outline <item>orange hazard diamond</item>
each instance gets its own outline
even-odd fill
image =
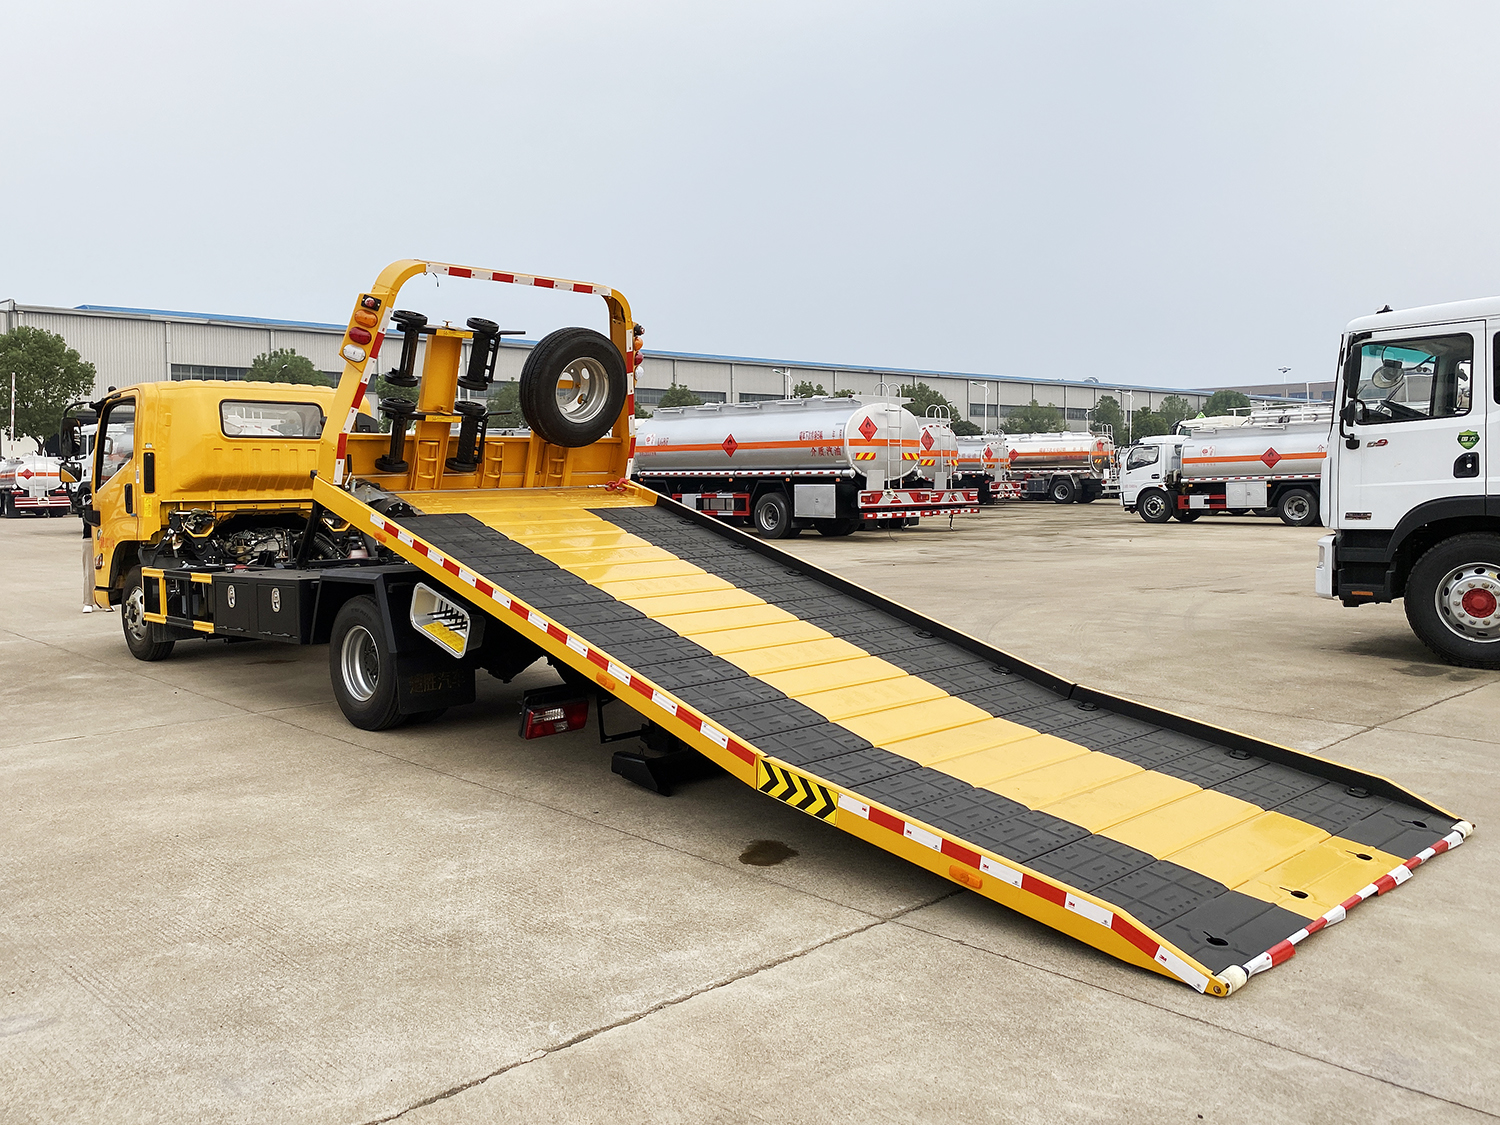
[[[1273,448],[1269,448],[1260,458],[1269,468],[1273,468],[1282,458],[1280,454]]]
[[[726,438],[722,444],[722,446],[727,456],[732,457],[738,446],[738,444],[731,433]]]
[[[859,427],[859,431],[867,441],[872,439],[878,431],[878,426],[868,415],[861,423]]]
[[[924,449],[931,450],[933,443],[933,439],[930,430],[924,430],[922,434],[921,443]]]

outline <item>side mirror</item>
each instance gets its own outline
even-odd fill
[[[60,481],[65,484],[76,484],[81,480],[79,466],[74,462],[68,461],[61,464],[59,468]]]
[[[96,527],[100,526],[101,520],[100,514],[92,505],[81,508],[81,517],[84,524],[91,527]]]

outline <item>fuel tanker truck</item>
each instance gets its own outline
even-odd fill
[[[825,536],[842,536],[864,528],[896,528],[914,525],[921,518],[978,512],[978,490],[951,487],[923,477],[922,457],[941,440],[932,428],[924,445],[923,421],[903,408],[901,398],[816,396],[804,399],[664,408],[638,424],[633,479],[694,509],[735,524],[749,524],[761,538],[780,540],[812,527]]]
[[[957,454],[954,487],[977,490],[980,504],[990,504],[1002,499],[1020,499],[1020,485],[1008,479],[1009,455],[1006,434],[986,434],[956,437]]]
[[[1009,434],[1004,437],[1009,454],[1008,478],[1017,484],[1020,495],[1028,499],[1050,499],[1057,503],[1089,503],[1103,496],[1117,496],[1119,484],[1114,455],[1115,449],[1112,435],[1107,429],[1100,432],[1070,432]]]
[[[1258,412],[1241,419],[1190,420],[1180,425],[1181,433],[1143,439],[1128,449],[1121,478],[1121,502],[1126,511],[1136,511],[1147,523],[1164,523],[1173,518],[1190,523],[1206,512],[1274,512],[1289,526],[1310,526],[1319,520],[1322,468],[1328,452],[1331,410],[1312,407]]]
[[[27,513],[38,513],[47,515],[64,514],[69,510],[69,498],[61,479],[58,459],[50,456],[29,454],[0,461],[0,514],[7,518]]]

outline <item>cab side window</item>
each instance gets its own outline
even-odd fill
[[[1130,470],[1154,464],[1159,460],[1160,446],[1138,446],[1131,449],[1128,456],[1126,468]]]
[[[1360,421],[1368,425],[1466,415],[1471,410],[1474,339],[1467,333],[1446,336],[1364,343],[1358,356],[1358,370],[1349,370],[1350,382],[1355,384],[1354,396],[1361,406]]]
[[[133,399],[125,399],[107,406],[104,416],[100,420],[96,433],[96,445],[95,486],[96,491],[131,461],[134,450],[135,403]]]

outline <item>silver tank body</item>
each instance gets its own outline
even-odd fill
[[[1113,441],[1108,435],[1083,432],[1058,432],[1029,434],[1010,434],[1005,437],[1009,453],[1009,467],[1012,472],[1037,471],[1076,470],[1101,474],[1107,471],[1114,449]]]
[[[1181,472],[1184,480],[1224,478],[1264,478],[1320,474],[1327,452],[1331,425],[1326,420],[1272,425],[1241,425],[1219,429],[1198,429],[1184,438],[1181,454]]]
[[[805,399],[658,409],[652,418],[637,422],[636,474],[645,478],[655,473],[701,473],[707,475],[766,474],[785,472],[840,474],[849,470],[864,475],[870,487],[885,487],[919,468],[920,421],[895,400],[822,396]]]
[[[989,472],[1004,468],[1010,458],[1005,435],[983,435],[956,438],[958,470],[965,472]]]

